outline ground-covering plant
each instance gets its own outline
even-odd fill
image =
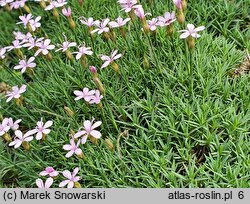
[[[250,60],[248,54],[250,47],[250,18],[249,13],[250,1],[222,0],[199,1],[191,0],[100,0],[70,1],[60,0],[54,1],[0,0],[0,21],[0,171],[0,187],[37,187],[41,188],[58,187],[240,187],[250,187],[250,168],[249,143],[250,125],[249,78]]]

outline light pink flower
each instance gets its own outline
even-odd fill
[[[17,0],[11,3],[10,4],[10,8],[13,9],[17,9],[23,7],[24,7],[25,3],[27,0]]]
[[[11,51],[13,49],[17,49],[22,48],[22,43],[18,40],[14,40],[13,42],[12,40],[12,45],[5,48],[9,50],[7,51]]]
[[[36,17],[35,19],[31,19],[29,22],[30,26],[32,30],[33,31],[34,31],[41,26],[41,23],[39,21],[41,20],[41,16]]]
[[[172,13],[168,12],[165,12],[163,17],[161,16],[158,17],[159,20],[158,25],[162,27],[164,26],[168,26],[169,25],[175,21],[176,21],[175,12],[173,11]]]
[[[0,48],[0,59],[4,59],[6,56],[5,57],[6,49],[7,48]]]
[[[46,179],[45,183],[40,179],[36,179],[36,184],[38,188],[47,188],[45,189],[49,188],[50,188],[50,187],[53,183],[53,178],[50,177]]]
[[[49,134],[51,130],[49,129],[47,129],[53,125],[53,121],[48,121],[44,124],[42,120],[42,117],[41,120],[37,122],[37,125],[35,129],[34,130],[35,134],[36,132],[36,138],[37,140],[41,140],[43,136],[43,134],[45,135]]]
[[[77,143],[75,143],[74,139],[71,139],[70,142],[70,144],[67,144],[63,146],[63,149],[69,151],[65,156],[67,158],[71,157],[73,154],[79,155],[82,154],[82,150],[79,148],[78,148],[80,144],[80,140],[77,141]]]
[[[67,8],[63,8],[62,11],[63,15],[65,15],[67,17],[71,16],[71,11],[72,11],[70,7],[69,6],[67,10]]]
[[[9,123],[9,119],[8,118],[4,118],[2,122],[0,124],[0,136],[1,136],[8,132],[10,128]]]
[[[40,174],[38,175],[43,176],[47,176],[47,175],[51,177],[55,177],[58,176],[59,173],[52,167],[48,166],[50,167],[46,167],[44,171],[40,172]]]
[[[93,90],[90,91],[89,88],[86,87],[82,90],[84,91],[77,91],[79,90],[74,91],[74,93],[77,97],[76,96],[75,100],[79,100],[83,98],[86,102],[89,102],[92,98],[92,97],[95,93],[95,91]]]
[[[114,50],[111,54],[111,57],[105,55],[101,55],[101,59],[104,61],[105,61],[103,65],[102,64],[101,68],[105,68],[106,67],[115,60],[120,58],[122,55],[123,54],[117,54],[118,50]]]
[[[93,53],[93,51],[91,51],[91,47],[85,47],[85,45],[84,45],[80,47],[79,46],[79,51],[77,52],[73,52],[73,54],[77,54],[76,57],[77,60],[79,60],[82,56],[87,55],[92,55]]]
[[[173,2],[177,8],[178,9],[182,9],[182,0],[173,0]]]
[[[61,47],[60,48],[56,50],[56,52],[60,51],[64,52],[67,51],[70,47],[74,47],[78,44],[75,42],[69,42],[66,37],[64,34],[65,42],[64,41],[62,45],[60,45]]]
[[[131,11],[135,6],[136,3],[137,5],[137,0],[118,0],[118,1],[120,4],[122,8],[122,10],[123,10],[127,13]]]
[[[65,187],[63,186],[67,185],[67,188],[72,188],[74,187],[74,183],[79,181],[80,179],[80,177],[75,175],[78,173],[79,169],[78,167],[77,167],[73,170],[72,175],[70,171],[66,170],[62,172],[64,177],[68,179],[63,181],[59,184],[59,187]]]
[[[93,21],[95,20],[91,17],[87,19],[86,18],[82,16],[81,18],[80,16],[80,22],[85,25],[89,27],[91,27],[95,25],[99,25],[100,23],[100,21],[98,20]]]
[[[19,16],[19,19],[22,21],[17,23],[18,24],[23,24],[25,28],[26,28],[28,24],[33,17],[32,14],[26,14],[28,15]]]
[[[200,31],[204,30],[205,28],[204,26],[200,26],[196,28],[195,27],[193,24],[187,24],[187,30],[181,30],[177,32],[182,32],[182,34],[180,36],[181,39],[188,38],[186,37],[192,36],[194,38],[198,38],[201,36],[197,33]]]
[[[103,21],[98,23],[95,25],[99,28],[93,30],[93,31],[90,32],[92,33],[98,32],[98,34],[100,34],[104,32],[109,32],[109,29],[108,24],[110,20],[111,19],[105,18],[107,19],[101,20]]]
[[[9,126],[13,131],[18,130],[19,126],[18,124],[23,120],[19,119],[14,122],[12,118],[8,118],[8,124]]]
[[[96,90],[95,93],[96,94],[92,96],[90,101],[88,102],[91,104],[99,104],[100,103],[102,98],[104,97],[101,95],[99,90]]]
[[[130,21],[130,18],[127,18],[123,20],[120,16],[115,20],[117,21],[113,21],[109,22],[109,24],[112,28],[121,27],[125,25],[126,25],[127,22]]]
[[[151,19],[153,20],[147,20],[147,23],[151,31],[153,31],[157,29],[158,21],[158,19],[156,18]]]
[[[134,11],[134,12],[140,19],[144,19],[147,15],[151,15],[151,13],[145,13],[143,8],[142,5],[137,5]]]
[[[49,50],[53,50],[55,47],[55,45],[50,45],[51,41],[50,39],[47,39],[42,42],[37,43],[37,47],[38,47],[40,48],[36,51],[35,56],[39,55],[41,52],[43,55],[47,55],[49,52]]]
[[[82,130],[81,131],[81,127],[78,131],[74,136],[74,138],[78,138],[82,136],[83,136],[82,140],[82,144],[85,144],[88,136],[93,136],[95,138],[99,139],[101,137],[101,133],[98,131],[94,129],[98,127],[103,123],[100,121],[98,121],[93,124],[94,120],[94,118],[92,121],[88,120],[85,121],[82,128],[84,129]]]
[[[61,7],[67,4],[68,3],[64,0],[60,0],[62,1],[58,0],[56,1],[51,1],[49,5],[45,8],[46,12],[47,10],[51,10],[58,7]]]
[[[36,39],[36,37],[31,37],[30,39],[29,37],[28,43],[27,41],[24,45],[23,43],[23,47],[28,47],[28,50],[35,48],[33,47],[37,47],[41,44],[38,43],[40,43],[45,39],[43,37],[41,38]]]
[[[26,133],[23,136],[23,134],[20,130],[16,130],[15,132],[15,136],[14,141],[13,141],[8,145],[10,146],[14,146],[14,148],[17,148],[21,146],[24,141],[27,142],[29,142],[33,140],[33,136],[30,136],[34,134],[34,130],[31,130]]]
[[[12,91],[7,91],[6,97],[8,97],[6,101],[7,102],[8,102],[14,98],[16,98],[16,99],[20,97],[22,93],[24,93],[26,90],[26,85],[23,84],[19,89],[18,86],[16,86],[12,87]]]
[[[35,57],[32,57],[27,60],[26,61],[26,56],[25,59],[19,61],[19,65],[15,66],[14,69],[21,69],[21,73],[24,73],[25,72],[27,68],[32,68],[36,67],[36,63],[34,63]]]
[[[92,74],[97,74],[97,68],[94,66],[89,66],[89,68]]]
[[[29,33],[24,34],[21,32],[13,32],[14,36],[15,34],[15,39],[18,40],[20,40],[22,45],[22,43],[24,43],[28,42],[29,39],[33,37],[32,36],[31,33],[27,32]],[[24,47],[23,44],[22,47]]]

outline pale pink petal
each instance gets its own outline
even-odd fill
[[[70,171],[66,170],[62,172],[63,176],[69,179],[71,179],[71,175]]]
[[[69,180],[66,180],[62,181],[59,185],[59,187],[63,187],[69,183],[71,181]]]
[[[42,180],[40,179],[36,179],[36,184],[38,188],[44,188],[44,184]]]
[[[53,178],[49,177],[51,178],[48,178],[45,182],[45,186],[43,187],[48,188],[53,184]]]
[[[92,130],[90,133],[90,135],[92,135],[94,137],[98,139],[101,137],[101,133],[100,132],[96,130]]]

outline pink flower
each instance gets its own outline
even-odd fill
[[[67,158],[71,157],[73,154],[79,155],[82,154],[82,150],[79,148],[78,148],[80,144],[80,140],[77,141],[77,143],[75,143],[74,139],[71,139],[70,142],[70,144],[65,145],[64,144],[63,149],[69,151],[65,156]]]
[[[91,104],[99,104],[100,103],[102,98],[104,97],[101,95],[99,90],[96,90],[95,93],[96,94],[92,96],[90,101],[88,102]]]
[[[93,21],[95,20],[91,17],[87,19],[86,18],[82,16],[81,18],[80,16],[80,22],[85,25],[89,27],[91,27],[95,25],[99,25],[100,23],[100,21],[99,20]]]
[[[48,121],[44,124],[41,117],[41,120],[37,122],[37,125],[35,129],[34,130],[36,134],[37,132],[36,137],[36,139],[39,140],[41,140],[43,136],[44,135],[45,135],[49,134],[51,130],[49,129],[47,129],[53,125],[53,121]]]
[[[46,12],[47,10],[51,10],[55,8],[64,6],[64,5],[68,3],[64,0],[60,0],[62,1],[58,0],[56,1],[51,1],[49,5],[45,8]]]
[[[175,21],[176,21],[175,12],[173,11],[172,13],[168,12],[165,12],[164,16],[163,17],[161,16],[158,17],[159,21],[158,25],[162,27],[164,26],[168,26],[169,25]]]
[[[18,1],[17,1],[10,3],[10,8],[13,9],[13,8],[16,9],[23,7],[24,7],[25,3],[27,0],[20,0]]]
[[[19,16],[19,19],[22,21],[17,23],[18,24],[23,24],[25,28],[26,28],[28,24],[33,17],[32,14],[26,14],[28,15]]]
[[[58,176],[59,173],[52,167],[48,166],[50,167],[46,167],[44,171],[40,172],[39,176],[40,175],[41,176],[45,176],[49,175],[50,177],[54,177]]]
[[[32,30],[33,31],[34,31],[41,26],[41,23],[39,21],[41,20],[41,16],[39,16],[34,19],[36,20],[32,19],[30,20],[29,23]]]
[[[21,44],[24,43],[28,42],[29,39],[32,38],[31,32],[30,34],[29,32],[26,34],[21,33],[23,32],[13,32],[14,36],[15,34],[15,39],[17,40],[21,40]],[[23,44],[22,46],[24,47]]]
[[[104,61],[105,61],[103,65],[102,64],[101,68],[105,68],[106,67],[115,60],[121,57],[123,55],[121,54],[117,54],[118,50],[114,50],[111,54],[111,57],[105,55],[101,55],[101,59]]]
[[[8,97],[6,101],[7,102],[8,102],[14,98],[16,98],[16,99],[22,96],[20,95],[26,91],[26,85],[23,84],[19,89],[18,86],[16,86],[12,87],[12,91],[8,91],[6,95],[6,97]]]
[[[35,56],[39,55],[41,52],[43,55],[47,55],[49,52],[49,50],[51,50],[55,48],[55,45],[50,45],[51,41],[50,39],[47,39],[42,42],[37,43],[37,47],[38,47],[40,48],[36,51]]]
[[[91,51],[91,47],[85,47],[85,45],[81,46],[83,47],[79,47],[79,51],[78,52],[74,52],[72,53],[77,54],[76,57],[77,60],[79,60],[82,56],[87,55],[91,55],[94,53]]]
[[[13,49],[17,49],[22,48],[22,45],[20,41],[18,40],[14,40],[13,42],[12,40],[12,45],[5,48],[9,50],[7,51],[11,51]]]
[[[35,48],[33,47],[38,47],[40,42],[41,42],[45,39],[43,37],[41,38],[36,39],[36,37],[33,38],[32,36],[30,39],[29,37],[28,43],[27,41],[24,45],[23,43],[23,47],[28,47],[28,50]]]
[[[182,9],[182,0],[173,0],[173,2],[177,8],[178,9]]]
[[[90,32],[92,33],[98,32],[98,34],[100,34],[104,32],[109,32],[109,29],[108,24],[110,20],[111,19],[105,18],[107,19],[102,20],[102,22],[99,22],[95,25],[99,28],[93,30],[93,31]]]
[[[97,68],[94,66],[89,66],[89,68],[92,74],[97,74]]]
[[[136,3],[137,5],[137,0],[118,0],[118,1],[120,4],[122,8],[122,11],[123,9],[126,13],[130,12],[134,7]]]
[[[192,24],[187,24],[187,30],[181,30],[177,32],[182,32],[182,34],[180,36],[181,40],[182,39],[186,38],[190,36],[194,38],[198,38],[201,36],[197,33],[200,31],[204,30],[205,28],[206,27],[202,26],[195,28],[196,27]]]
[[[6,49],[7,48],[0,48],[0,59],[4,59],[6,56],[5,57]]]
[[[1,136],[8,132],[10,128],[9,123],[9,119],[8,118],[4,118],[2,122],[0,124],[0,136]]]
[[[67,8],[63,8],[62,11],[63,15],[65,15],[67,17],[71,16],[71,9],[69,6],[67,10]]]
[[[33,136],[30,136],[34,134],[34,130],[31,130],[26,133],[23,136],[23,134],[20,130],[16,130],[15,132],[15,136],[17,136],[13,139],[15,140],[8,145],[10,146],[14,146],[14,148],[17,148],[21,146],[24,141],[27,142],[31,141],[33,140]]]
[[[74,93],[77,97],[76,96],[75,100],[79,100],[83,98],[86,102],[89,102],[92,98],[93,94],[95,94],[95,91],[93,90],[90,91],[89,88],[86,87],[82,90],[84,91],[77,91],[79,90],[74,91]]]
[[[157,29],[158,21],[158,19],[156,18],[151,19],[153,20],[147,20],[148,25],[151,31],[153,31]]]
[[[32,58],[29,58],[27,62],[26,57],[24,60],[20,60],[19,63],[19,65],[15,66],[14,69],[21,69],[21,73],[24,73],[27,68],[32,68],[36,67],[36,63],[34,63],[35,57],[30,57]]]
[[[59,184],[59,187],[65,187],[63,186],[67,185],[67,188],[72,188],[74,187],[74,183],[79,181],[80,179],[80,177],[75,175],[78,173],[79,169],[78,167],[77,167],[73,170],[72,175],[70,171],[66,170],[62,172],[64,177],[68,179],[63,181]]]
[[[149,13],[145,13],[143,8],[142,5],[137,5],[134,12],[140,19],[144,19],[147,15],[152,15]]]
[[[116,19],[116,21],[109,22],[109,24],[112,28],[121,27],[125,25],[126,25],[127,22],[130,21],[130,18],[127,18],[123,20],[120,16]]]
[[[19,119],[14,122],[12,118],[8,118],[8,124],[10,128],[14,131],[18,129],[19,127],[19,125],[18,124],[23,120]]]
[[[82,140],[82,144],[85,144],[88,136],[93,136],[95,138],[99,139],[101,137],[101,133],[98,131],[94,129],[98,127],[103,123],[100,121],[98,121],[93,124],[94,118],[92,121],[88,120],[85,121],[83,125],[83,130],[80,129],[74,136],[74,138],[77,138],[83,136]]]
[[[53,178],[50,177],[46,179],[45,183],[40,179],[36,179],[36,184],[38,188],[47,188],[45,189],[49,188],[50,188],[50,187],[53,183]]]
[[[60,48],[56,50],[56,52],[60,51],[65,52],[71,47],[74,47],[78,44],[75,42],[69,42],[64,34],[65,39],[65,43],[64,41],[62,45],[60,45],[61,47]]]

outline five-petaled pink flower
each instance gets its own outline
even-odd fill
[[[99,25],[100,21],[99,20],[95,20],[91,17],[87,19],[86,18],[82,16],[81,18],[80,16],[80,22],[85,25],[89,27],[91,27],[95,25]]]
[[[9,50],[7,51],[11,51],[13,49],[17,49],[22,48],[22,43],[18,40],[14,40],[13,42],[12,40],[12,45],[5,48]]]
[[[93,51],[91,51],[91,47],[85,47],[85,45],[84,45],[80,47],[79,46],[79,51],[78,52],[74,52],[72,53],[77,54],[76,57],[77,61],[78,60],[83,56],[88,55],[92,55],[93,53]]]
[[[8,97],[6,101],[7,102],[8,102],[14,98],[16,99],[20,97],[22,93],[24,93],[26,90],[26,85],[23,84],[19,89],[18,86],[16,86],[12,87],[12,91],[7,91],[6,97]]]
[[[95,23],[97,24],[95,25],[99,28],[93,30],[93,31],[90,32],[92,33],[98,32],[98,34],[102,34],[104,32],[109,32],[109,29],[108,24],[110,20],[111,19],[105,18],[107,19],[102,20],[102,22]]]
[[[49,129],[47,129],[53,125],[53,121],[48,121],[45,123],[44,124],[41,117],[41,120],[37,122],[37,125],[35,129],[34,130],[36,134],[37,132],[36,137],[36,139],[39,140],[41,140],[43,136],[44,135],[45,135],[49,134],[51,130]]]
[[[71,15],[71,11],[72,11],[70,7],[69,6],[67,10],[67,8],[63,8],[62,11],[63,15],[67,16],[65,17],[70,17]]]
[[[156,18],[151,19],[153,20],[147,20],[148,25],[151,31],[155,31],[157,28],[158,23],[158,19]]]
[[[51,41],[50,39],[47,39],[42,42],[37,43],[37,47],[38,47],[40,48],[36,51],[35,56],[39,55],[41,52],[43,55],[47,55],[49,52],[49,50],[51,50],[55,48],[55,45],[50,45]]]
[[[67,158],[71,157],[73,154],[80,155],[82,154],[82,150],[79,148],[80,142],[80,140],[76,141],[78,142],[76,144],[73,137],[70,141],[70,144],[67,144],[63,146],[63,148],[64,150],[69,151],[65,156]]]
[[[8,118],[8,125],[10,128],[11,129],[14,131],[18,129],[19,127],[19,125],[18,124],[23,120],[19,119],[14,122],[12,118]]]
[[[23,24],[24,26],[24,28],[26,28],[28,24],[33,17],[32,14],[26,14],[28,15],[19,16],[19,19],[22,21],[17,23],[18,24]]]
[[[46,167],[44,171],[40,172],[39,176],[40,175],[41,176],[47,176],[54,177],[58,176],[59,173],[52,167],[48,166],[50,167]]]
[[[172,13],[168,12],[166,12],[165,11],[164,16],[159,16],[158,19],[159,20],[158,25],[162,27],[164,26],[168,26],[169,25],[175,21],[176,21],[175,12],[173,11]]]
[[[67,188],[72,188],[74,187],[74,183],[79,181],[80,179],[80,177],[75,175],[78,173],[79,169],[78,167],[77,167],[73,170],[72,175],[70,171],[66,170],[62,172],[63,176],[68,179],[63,181],[59,184],[59,187],[65,187],[63,186],[67,185]]]
[[[64,41],[62,45],[60,45],[61,47],[60,48],[56,50],[56,52],[60,51],[65,52],[71,47],[73,47],[77,46],[77,43],[75,42],[69,42],[66,37],[67,36],[63,36],[65,37],[65,43]]]
[[[53,183],[53,178],[50,177],[46,179],[45,183],[40,179],[36,179],[36,184],[38,188],[47,188],[45,189],[49,188],[50,188],[50,187]]]
[[[100,121],[98,121],[93,124],[94,120],[94,118],[92,121],[88,120],[84,121],[83,127],[79,129],[77,133],[74,136],[74,138],[78,138],[82,136],[83,136],[82,139],[82,144],[85,144],[88,136],[91,136],[97,139],[99,139],[101,137],[101,133],[98,131],[94,129],[98,127],[103,123]],[[80,129],[84,128],[83,129],[83,130]]]
[[[120,58],[122,55],[123,54],[117,54],[118,50],[114,50],[111,54],[111,57],[105,55],[101,55],[101,59],[104,61],[105,61],[103,65],[102,64],[101,68],[105,68],[106,67],[110,64],[115,60]]]
[[[0,0],[0,6],[3,7],[14,1],[15,0]]]
[[[123,10],[127,13],[131,11],[135,6],[136,3],[137,5],[137,0],[118,0],[118,1],[120,4],[122,8],[122,10]]]
[[[138,7],[137,5],[134,11],[134,12],[141,20],[146,19],[144,18],[148,15],[151,15],[151,13],[145,13],[143,8],[142,5],[138,5]]]
[[[86,87],[81,91],[77,91],[79,90],[74,91],[74,93],[77,97],[76,96],[75,100],[79,100],[83,98],[86,102],[89,102],[92,98],[93,94],[95,94],[95,90],[88,90],[90,89]]]
[[[34,130],[31,130],[24,134],[19,130],[16,130],[15,132],[15,136],[14,141],[13,141],[8,145],[10,146],[14,146],[14,148],[17,148],[21,146],[23,142],[29,142],[33,140],[33,136],[30,136],[34,134]]]
[[[127,18],[123,20],[124,19],[119,16],[116,20],[117,21],[113,21],[109,22],[109,24],[112,28],[121,27],[125,25],[126,25],[126,23],[130,21],[130,18]]]
[[[187,24],[187,30],[182,30],[178,31],[183,33],[180,36],[181,40],[182,39],[186,38],[190,36],[194,38],[198,38],[201,36],[197,33],[200,31],[204,30],[205,28],[204,26],[200,26],[196,28],[195,27],[193,24]]]
[[[34,31],[41,26],[40,19],[41,21],[41,16],[36,17],[35,19],[31,19],[29,22],[31,28],[33,32]]]
[[[23,43],[23,47],[28,47],[28,50],[35,48],[33,47],[38,47],[39,46],[39,42],[40,44],[44,39],[44,37],[36,39],[36,37],[33,37],[29,38],[27,42],[24,44]]]
[[[36,67],[36,63],[34,63],[35,57],[31,57],[31,59],[30,57],[27,61],[26,58],[22,60],[19,61],[19,65],[15,66],[14,69],[21,69],[21,73],[24,73],[25,72],[27,68],[32,68]]]
[[[100,103],[102,98],[104,97],[101,95],[99,90],[96,90],[95,93],[96,94],[92,96],[90,101],[88,102],[91,104],[99,104]]]

